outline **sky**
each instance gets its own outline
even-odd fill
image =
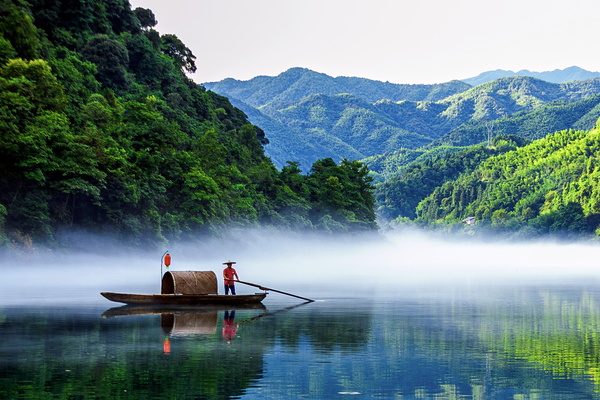
[[[598,32],[599,0],[507,0],[499,1],[477,0],[158,0],[130,0],[133,9],[139,7],[152,9],[159,23],[155,28],[162,34],[175,34],[188,46],[196,57],[197,72],[189,76],[198,83],[219,81],[226,78],[247,80],[260,75],[275,76],[292,67],[303,67],[332,76],[353,76],[405,84],[430,84],[474,77],[483,72],[498,69],[517,71],[523,69],[540,72],[577,66],[590,71],[600,71],[600,36]]]

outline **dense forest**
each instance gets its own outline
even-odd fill
[[[477,168],[482,162],[490,157],[510,151],[526,144],[527,140],[514,136],[498,136],[493,139],[493,147],[489,148],[483,145],[472,146],[462,150],[432,157],[424,158],[418,162],[412,162],[399,174],[377,186],[376,197],[380,212],[386,220],[393,220],[403,216],[413,220],[416,216],[416,208],[419,203],[432,193],[439,186]]]
[[[321,159],[303,174],[295,161],[278,171],[263,150],[269,142],[263,130],[249,123],[245,114],[231,105],[228,99],[192,82],[185,74],[197,70],[196,56],[174,34],[161,34],[152,28],[158,23],[151,10],[140,8],[132,10],[127,0],[96,0],[88,2],[37,0],[3,0],[0,5],[0,243],[6,246],[58,245],[62,229],[100,232],[125,239],[132,245],[157,245],[172,240],[200,237],[204,234],[217,235],[228,226],[276,226],[296,230],[311,230],[357,232],[376,229],[371,180],[366,167],[357,161]]]
[[[86,4],[40,0],[10,0],[0,3],[0,244],[5,247],[69,246],[64,231],[91,231],[122,239],[130,245],[159,245],[173,241],[222,234],[225,228],[272,226],[293,231],[364,232],[377,230],[375,207],[384,220],[473,233],[461,220],[472,215],[480,232],[490,229],[524,237],[552,233],[576,236],[595,233],[598,217],[590,179],[595,179],[595,125],[600,113],[600,78],[557,84],[522,76],[501,78],[475,87],[459,82],[436,85],[399,85],[356,78],[334,78],[296,67],[276,77],[259,77],[247,82],[228,80],[211,84],[216,89],[236,95],[232,100],[194,83],[187,75],[198,68],[197,57],[173,34],[161,34],[154,29],[158,21],[150,9],[132,9],[126,0],[97,0]],[[519,157],[546,161],[529,165]],[[483,144],[489,134],[493,139],[490,147]],[[544,146],[554,149],[549,153],[538,153]]]
[[[600,222],[600,196],[598,192],[600,177],[600,129],[596,128],[589,131],[566,130],[557,132],[520,148],[483,160],[476,168],[438,186],[416,208],[416,222],[426,226],[452,230],[465,230],[469,233],[491,231],[512,238],[528,238],[548,234],[562,237],[577,238],[597,235]],[[467,217],[475,217],[475,225],[461,227],[461,220]]]

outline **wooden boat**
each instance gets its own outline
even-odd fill
[[[253,303],[259,303],[266,297],[267,293],[259,293],[248,295],[229,295],[207,294],[154,294],[150,295],[106,292],[101,292],[102,296],[111,301],[129,304],[145,304],[186,305],[241,305]]]
[[[216,274],[211,271],[169,271],[162,276],[161,294],[150,294],[152,295],[106,292],[101,292],[101,295],[111,301],[128,304],[167,305],[225,305],[229,306],[259,303],[266,297],[267,293],[259,293],[247,295],[218,295]]]

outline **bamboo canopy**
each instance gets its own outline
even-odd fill
[[[217,278],[215,273],[212,271],[168,271],[163,276],[162,281],[161,294],[218,294]]]

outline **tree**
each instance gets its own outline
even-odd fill
[[[142,28],[150,28],[156,26],[158,22],[155,17],[154,13],[150,9],[146,9],[139,7],[134,10],[134,12],[139,21]]]
[[[129,55],[126,47],[118,41],[110,38],[106,35],[98,35],[91,38],[82,50],[82,55],[84,59],[93,63],[97,66],[98,70],[96,77],[104,86],[119,89],[124,89],[128,87],[130,83],[127,73],[127,67],[129,63]]]
[[[161,48],[164,54],[165,54],[172,58],[176,66],[181,69],[191,73],[196,72],[196,66],[195,62],[196,58],[193,54],[190,49],[186,47],[176,35],[170,34],[161,36],[162,42]]]

